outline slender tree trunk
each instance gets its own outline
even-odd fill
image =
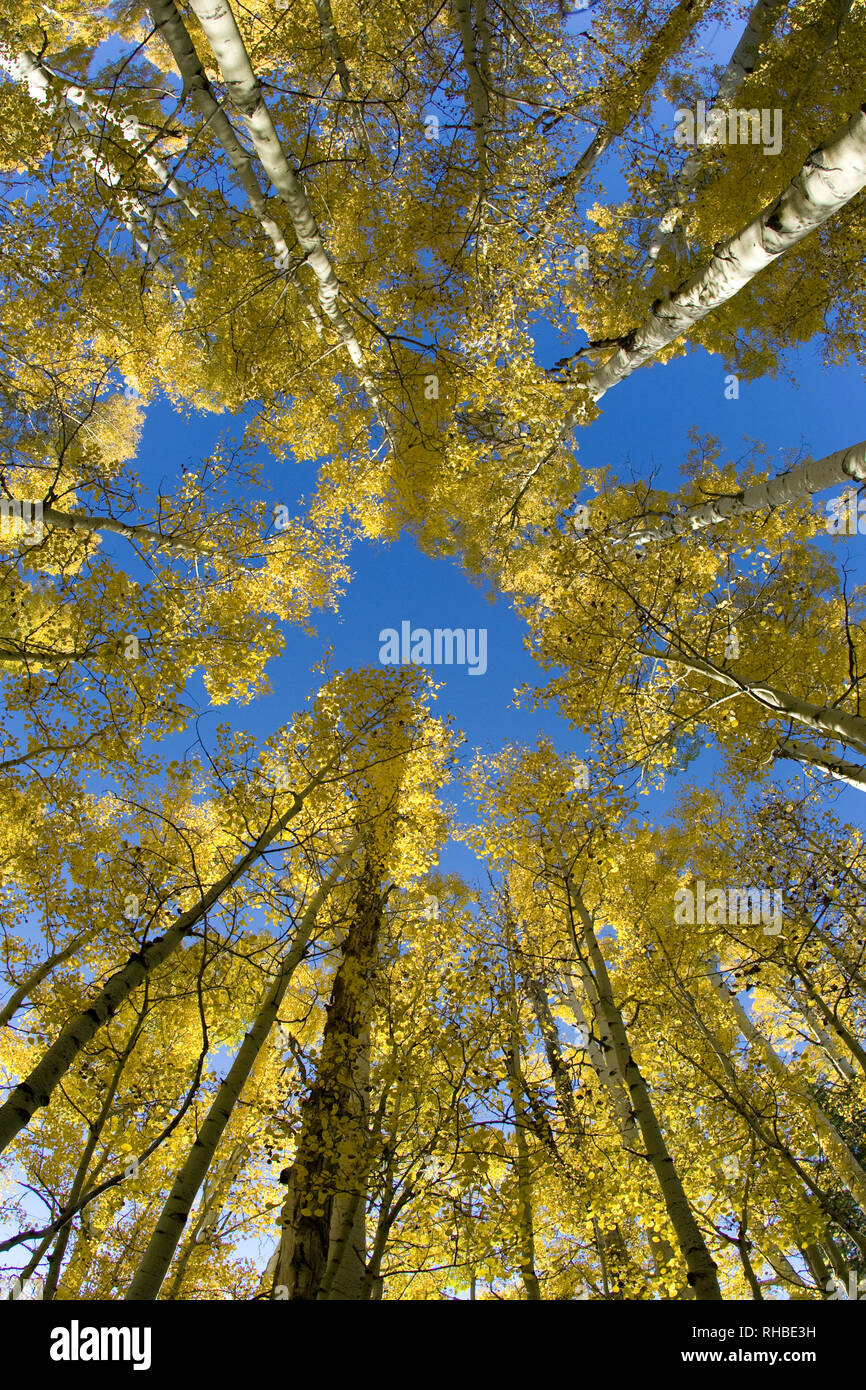
[[[839,1136],[830,1120],[808,1092],[792,1075],[771,1044],[757,1029],[740,1001],[730,990],[716,964],[708,974],[708,981],[716,996],[733,1011],[742,1034],[761,1055],[773,1074],[807,1117],[834,1167],[848,1187],[860,1207],[866,1210],[866,1174],[844,1140]]]
[[[165,1300],[176,1300],[180,1294],[192,1256],[204,1246],[215,1230],[221,1209],[231,1187],[250,1151],[250,1141],[243,1141],[235,1145],[228,1159],[212,1184],[205,1180],[201,1203],[195,1222],[184,1243],[176,1263],[171,1282],[165,1293]]]
[[[151,1238],[125,1296],[126,1301],[143,1301],[156,1299],[176,1250],[191,1209],[240,1095],[268,1038],[295,970],[306,952],[320,909],[350,862],[354,848],[352,844],[338,859],[331,873],[314,895],[298,925],[289,951],[263,1001],[255,1022],[248,1032],[224,1080],[218,1089],[206,1118],[185,1162],[176,1177]]]
[[[135,1046],[144,1024],[146,1013],[143,1011],[131,1033],[116,1065],[96,1119],[88,1128],[88,1135],[69,1194],[64,1204],[66,1210],[74,1210],[78,1204],[87,1178],[92,1158],[112,1109],[117,1091],[128,1060]],[[63,1260],[72,1228],[71,1220],[61,1227],[49,1261],[42,1299],[49,1301],[55,1298]]]
[[[42,518],[45,523],[57,529],[87,533],[102,532],[117,534],[133,542],[153,544],[159,550],[176,551],[208,556],[213,553],[213,548],[202,542],[191,542],[179,537],[168,536],[143,525],[131,525],[106,517],[93,516],[82,513],[66,513],[50,507],[43,507]]]
[[[0,1153],[29,1122],[37,1109],[48,1104],[54,1090],[72,1066],[79,1053],[153,971],[172,955],[227,890],[242,879],[247,871],[301,810],[312,791],[322,783],[339,762],[338,755],[321,769],[303,791],[294,794],[291,808],[273,822],[223,876],[204,893],[195,906],[180,914],[167,932],[130,956],[126,964],[112,976],[96,994],[90,1005],[71,1020],[26,1079],[16,1086],[0,1109]]]
[[[849,714],[833,706],[820,706],[777,688],[749,678],[736,675],[695,654],[689,655],[670,644],[664,652],[635,648],[639,654],[658,660],[680,666],[730,689],[738,690],[764,708],[793,720],[828,738],[840,741],[866,754],[866,719],[858,715]]]
[[[616,526],[610,534],[617,541],[637,545],[667,541],[734,518],[773,510],[832,487],[866,481],[866,441],[862,441],[814,461],[806,462],[765,482],[752,484],[736,493],[662,517],[640,517]]]
[[[393,449],[395,438],[388,414],[377,387],[365,364],[363,351],[354,330],[339,305],[340,283],[324,247],[322,237],[304,188],[287,158],[266,104],[228,0],[190,0],[191,5],[215,53],[233,102],[240,113],[257,154],[276,191],[286,206],[307,265],[317,277],[319,303],[325,316],[336,330],[352,362],[361,372],[361,379]]]
[[[684,43],[694,28],[702,19],[708,7],[706,0],[680,0],[649,43],[629,76],[629,90],[636,93],[631,99],[620,103],[606,124],[602,125],[576,165],[564,178],[560,189],[548,206],[544,219],[544,230],[559,211],[570,203],[584,181],[613,143],[637,116],[664,66]]]
[[[633,1151],[637,1151],[641,1144],[641,1135],[613,1057],[608,1061],[593,1033],[570,979],[566,979],[566,994],[577,1024],[587,1041],[586,1050],[596,1076],[609,1097],[624,1146]],[[599,1030],[604,1035],[606,1031],[603,1025]]]
[[[716,107],[727,106],[733,102],[740,89],[755,69],[763,42],[770,34],[782,10],[786,8],[789,0],[757,0],[721,80],[712,105]],[[718,143],[719,134],[709,129],[703,129],[699,134],[695,148],[685,160],[679,178],[673,203],[661,219],[651,240],[648,252],[648,260],[655,261],[667,237],[677,223],[683,206],[690,194],[702,162],[702,152],[705,145]]]
[[[22,983],[18,985],[10,998],[0,1011],[0,1027],[7,1025],[37,987],[51,972],[104,931],[104,927],[98,926],[76,937],[66,947],[50,956],[30,973]]]
[[[656,300],[645,322],[625,336],[611,358],[593,372],[585,388],[594,401],[688,331],[693,324],[731,300],[753,278],[851,201],[866,183],[866,108],[860,107],[828,143],[811,154],[801,170],[778,199],[759,214],[743,230],[726,240],[703,270],[691,276],[663,300]],[[582,419],[583,403],[578,400],[563,424],[569,430]]]
[[[631,1100],[631,1106],[641,1130],[648,1157],[654,1169],[688,1272],[688,1281],[696,1299],[714,1301],[722,1299],[715,1265],[693,1213],[673,1160],[669,1152],[644,1079],[632,1055],[622,1015],[616,1004],[603,955],[596,939],[593,922],[579,890],[567,874],[565,880],[570,902],[576,905],[583,929],[583,942],[598,991],[599,1004],[606,1026],[606,1045],[612,1048]]]
[[[508,1082],[515,1119],[514,1124],[518,1205],[517,1229],[520,1273],[528,1301],[541,1301],[542,1297],[535,1267],[535,1248],[530,1153],[526,1135],[528,1124],[522,1093],[522,1075],[519,1059],[519,1035],[512,1029],[511,1042],[506,1058]]]
[[[566,1121],[570,1137],[578,1144],[583,1136],[583,1127],[577,1112],[570,1073],[563,1056],[555,1020],[550,1007],[546,985],[543,979],[526,978],[523,984],[533,1009],[542,1039],[559,1107]]]
[[[334,20],[330,0],[314,0],[316,11],[323,37],[339,79],[343,98],[349,105],[350,116],[359,146],[363,154],[369,154],[369,145],[363,119],[363,114],[356,101],[352,99],[353,85]]]

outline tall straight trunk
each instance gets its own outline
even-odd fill
[[[800,1015],[813,1038],[815,1045],[824,1055],[826,1059],[843,1081],[852,1081],[856,1079],[857,1073],[846,1056],[841,1052],[837,1042],[826,1030],[800,990],[792,986],[788,998],[784,991],[779,991],[779,996],[784,1004],[795,1009]]]
[[[154,1231],[125,1296],[128,1301],[143,1301],[156,1299],[176,1250],[192,1207],[240,1095],[270,1034],[295,970],[305,954],[319,911],[351,860],[354,845],[350,845],[338,859],[331,873],[313,896],[299,923],[290,948],[262,1002],[255,1022],[248,1032],[225,1078],[218,1089],[208,1113],[184,1163],[174,1181]]]
[[[77,1207],[87,1178],[93,1156],[106,1123],[110,1116],[118,1088],[129,1058],[134,1049],[143,1026],[146,1015],[143,1011],[131,1033],[118,1060],[101,1103],[98,1117],[88,1127],[88,1136],[77,1167],[76,1173],[64,1206],[70,1212]],[[48,1262],[43,1297],[47,1301],[55,1299],[62,1265],[72,1228],[71,1221],[64,1224],[58,1233],[54,1249]]]
[[[772,510],[835,486],[866,481],[866,440],[831,453],[816,461],[809,461],[784,472],[765,482],[752,484],[735,493],[662,517],[639,517],[616,526],[611,533],[613,539],[636,545],[667,541],[734,518]]]
[[[566,1121],[570,1137],[578,1144],[583,1136],[583,1127],[577,1112],[570,1073],[563,1056],[555,1020],[549,1002],[545,979],[526,978],[524,984],[542,1039],[559,1107]]]
[[[688,1282],[696,1298],[705,1301],[718,1301],[722,1299],[715,1265],[691,1208],[673,1159],[669,1151],[644,1078],[632,1054],[622,1014],[616,1003],[603,954],[599,947],[592,918],[585,904],[580,890],[566,873],[565,884],[570,904],[576,905],[582,928],[582,941],[597,988],[600,1012],[607,1030],[601,1045],[612,1048],[643,1138],[647,1154],[655,1173],[688,1273]],[[574,947],[580,955],[580,944],[575,933]]]
[[[313,0],[323,37],[339,79],[343,100],[349,104],[350,116],[359,146],[365,155],[370,151],[362,113],[356,101],[352,100],[353,84],[340,41],[333,15],[330,0]]]
[[[838,780],[859,790],[866,790],[866,767],[841,757],[835,756],[826,750],[798,740],[784,738],[779,740],[778,748],[773,752],[774,759],[795,761],[805,767],[817,769]]]
[[[79,1053],[158,966],[162,965],[182,944],[196,925],[230,888],[240,881],[249,869],[302,809],[309,796],[328,776],[339,763],[339,755],[332,759],[316,774],[302,791],[294,794],[291,808],[258,836],[253,844],[217,882],[203,894],[195,906],[180,914],[167,932],[130,956],[126,964],[112,976],[96,994],[88,1007],[80,1011],[65,1027],[27,1077],[14,1088],[0,1110],[0,1153],[29,1122],[37,1109],[48,1104],[55,1089],[73,1065]]]
[[[514,923],[509,912],[506,918],[507,968],[508,1045],[505,1051],[507,1084],[514,1114],[514,1130],[518,1203],[517,1232],[520,1273],[528,1301],[541,1301],[542,1297],[535,1266],[535,1242],[531,1161],[527,1132],[531,1126],[524,1101],[526,1086],[521,1059],[521,1034],[514,963],[515,939]]]
[[[510,1044],[506,1056],[508,1086],[514,1113],[514,1135],[515,1139],[518,1206],[517,1232],[520,1273],[528,1301],[541,1301],[542,1297],[535,1267],[535,1248],[532,1183],[530,1153],[527,1137],[528,1120],[523,1098],[523,1078],[519,1058],[519,1032],[512,1027]]]
[[[483,76],[483,60],[478,51],[482,35],[477,35],[473,25],[471,0],[453,0],[453,5],[459,28],[463,67],[467,77],[468,87],[468,102],[471,111],[478,169],[479,201],[484,198],[488,181],[488,144],[490,117],[489,92]]]
[[[212,47],[233,102],[240,114],[258,156],[275,190],[286,206],[307,266],[313,271],[318,282],[318,298],[323,313],[335,329],[353,364],[360,369],[360,378],[372,402],[391,445],[395,448],[395,438],[387,410],[364,360],[364,354],[355,332],[339,305],[340,283],[324,246],[321,234],[304,188],[287,158],[266,103],[228,0],[190,0],[191,6]]]
[[[866,976],[862,975],[846,956],[832,936],[815,922],[810,922],[809,932],[817,937],[832,956],[844,974],[847,982],[856,984],[863,995],[866,996]]]
[[[769,36],[782,10],[786,8],[789,0],[757,0],[721,79],[714,99],[711,105],[715,107],[726,106],[732,103],[743,85],[755,69],[763,43]],[[719,134],[704,128],[699,134],[696,145],[684,162],[678,181],[673,202],[661,219],[652,237],[648,251],[648,260],[655,261],[663,244],[677,222],[692,189],[702,162],[702,152],[705,145],[718,143]]]
[[[245,1140],[235,1145],[228,1159],[217,1174],[214,1181],[205,1180],[201,1204],[195,1221],[187,1236],[177,1260],[170,1284],[167,1288],[164,1296],[166,1300],[177,1300],[182,1288],[192,1256],[204,1245],[216,1228],[220,1212],[231,1188],[250,1152],[250,1140]]]
[[[781,1278],[783,1282],[787,1283],[798,1289],[805,1289],[809,1287],[805,1281],[795,1269],[781,1249],[767,1236],[761,1236],[759,1244],[767,1261]]]
[[[832,1199],[817,1185],[808,1168],[799,1162],[788,1146],[781,1140],[777,1132],[765,1126],[760,1119],[760,1112],[752,1106],[747,1094],[743,1089],[728,1052],[702,1018],[694,997],[678,978],[679,990],[699,1031],[719,1063],[723,1073],[731,1088],[727,1093],[721,1083],[714,1081],[720,1092],[748,1126],[750,1133],[757,1138],[768,1152],[778,1152],[826,1219],[839,1225],[859,1248],[866,1245],[854,1222],[847,1219],[834,1205]],[[727,995],[721,1000],[726,1010],[729,1001]]]
[[[240,141],[229,119],[216,99],[197,52],[184,22],[173,0],[151,0],[149,7],[157,31],[169,47],[183,81],[184,92],[190,94],[201,115],[227,155],[239,185],[246,196],[253,214],[272,245],[279,265],[287,267],[290,253],[283,231],[272,215],[253,166],[252,157]],[[318,333],[323,330],[317,309],[308,301],[307,307]],[[306,296],[296,272],[289,272],[298,293],[306,301]]]
[[[641,1143],[641,1135],[631,1108],[626,1090],[617,1070],[614,1057],[607,1058],[593,1034],[592,1029],[570,979],[566,978],[565,992],[576,1022],[587,1040],[586,1049],[590,1062],[599,1081],[609,1097],[623,1144],[626,1148],[636,1151]],[[599,1030],[604,1035],[606,1031],[603,1025]]]
[[[757,1028],[740,1001],[727,985],[718,966],[712,965],[707,977],[713,992],[734,1014],[743,1037],[760,1053],[768,1067],[807,1119],[825,1150],[830,1161],[860,1207],[866,1212],[866,1174],[849,1148],[821,1108],[778,1055],[772,1045]]]
[[[302,1106],[302,1122],[294,1162],[287,1173],[288,1191],[281,1213],[281,1239],[273,1294],[294,1301],[317,1301],[327,1274],[331,1285],[325,1290],[330,1299],[360,1299],[366,1260],[364,1226],[366,1200],[368,1033],[380,933],[384,909],[380,864],[368,854],[357,888],[350,923],[328,1005],[316,1078]],[[338,1261],[329,1270],[332,1254]]]
[[[831,1008],[820,992],[805,965],[798,959],[797,964],[790,967],[802,983],[809,1000],[820,1017],[816,1019],[812,1011],[802,998],[802,991],[795,985],[792,989],[804,1017],[816,1033],[822,1045],[837,1061],[847,1080],[854,1080],[857,1072],[840,1052],[835,1039],[839,1039],[858,1064],[866,1076],[866,1050],[856,1035],[839,1016],[838,1011]],[[836,1037],[829,1036],[827,1030]]]
[[[854,198],[866,184],[866,107],[860,107],[825,145],[812,153],[785,191],[742,230],[725,241],[704,269],[692,275],[668,296],[654,303],[645,322],[623,337],[611,358],[593,372],[585,388],[594,401],[688,331],[694,323],[729,301],[759,273],[820,226]],[[563,422],[569,431],[582,419],[583,403],[578,400]]]

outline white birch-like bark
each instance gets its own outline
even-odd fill
[[[562,180],[562,186],[550,203],[542,220],[542,231],[546,230],[556,213],[572,199],[584,181],[617,138],[622,135],[631,121],[638,113],[664,65],[702,17],[708,7],[705,0],[680,0],[638,60],[635,68],[642,78],[636,102],[622,108],[608,123],[600,128],[576,164]]]
[[[752,484],[737,492],[661,517],[640,517],[613,527],[612,537],[615,541],[637,545],[667,541],[731,519],[764,511],[773,511],[785,505],[833,487],[866,481],[866,441],[861,441],[815,461],[807,461],[764,482]]]
[[[105,929],[101,926],[97,926],[73,939],[66,947],[54,953],[32,971],[16,988],[0,1012],[0,1027],[7,1025],[18,1010],[37,987],[52,971],[67,960],[84,946],[94,939]]]
[[[201,115],[224,149],[240,186],[247,198],[251,211],[273,246],[277,266],[286,269],[299,296],[304,301],[317,333],[321,335],[323,327],[318,311],[308,298],[295,271],[290,268],[290,251],[282,230],[271,214],[254,169],[251,156],[241,143],[227,116],[214,96],[195,47],[173,0],[153,0],[149,7],[157,31],[169,46],[184,83],[184,91],[190,93]]]
[[[518,1258],[521,1277],[528,1301],[541,1301],[542,1297],[535,1267],[535,1244],[529,1147],[527,1141],[528,1120],[523,1099],[523,1079],[520,1061],[518,1029],[512,1021],[510,1033],[510,1045],[506,1055],[507,1082],[514,1114],[514,1128],[518,1208],[517,1225]]]
[[[471,0],[452,0],[459,27],[463,67],[467,77],[469,105],[471,110],[479,181],[479,201],[484,199],[489,177],[488,146],[490,116],[489,95],[482,73],[482,62],[478,53],[478,39],[473,25]]]
[[[866,107],[860,107],[824,146],[813,152],[783,193],[741,231],[726,240],[707,265],[663,299],[655,302],[645,322],[625,336],[611,358],[591,374],[585,389],[594,402],[686,332],[696,322],[729,301],[759,273],[820,226],[854,198],[866,184]],[[568,432],[583,418],[583,403],[579,398],[565,417],[564,426]]]
[[[343,99],[349,106],[350,116],[359,146],[364,154],[369,153],[369,144],[363,118],[363,112],[352,98],[353,85],[350,73],[345,59],[333,16],[330,0],[313,0],[324,39],[339,79]]]
[[[119,111],[109,101],[74,83],[49,66],[48,71],[61,86],[65,99],[71,104],[119,130],[125,143],[144,161],[165,190],[171,193],[194,218],[199,216],[198,210],[192,202],[189,188],[175,177],[161,159],[154,153],[145,137],[138,119],[130,113]]]
[[[805,767],[813,767],[857,789],[866,791],[866,767],[834,755],[814,745],[791,739],[782,739],[773,755],[774,759],[784,759],[796,761]]]
[[[90,533],[103,531],[119,535],[133,542],[153,544],[157,549],[208,555],[213,553],[213,548],[201,542],[191,542],[179,537],[167,536],[146,526],[138,524],[127,524],[110,518],[93,516],[85,513],[66,513],[50,507],[43,507],[42,518],[45,523],[57,529]]]
[[[230,888],[242,879],[247,871],[302,809],[309,796],[329,775],[340,761],[338,754],[316,774],[302,791],[294,793],[291,807],[260,835],[227,872],[201,896],[197,904],[179,915],[166,933],[130,956],[126,964],[112,976],[95,995],[89,1006],[71,1019],[26,1078],[15,1086],[0,1109],[0,1153],[31,1120],[37,1109],[48,1104],[56,1087],[71,1068],[82,1049],[151,973],[178,949],[194,927]]]
[[[52,85],[52,74],[33,53],[26,49],[18,51],[5,41],[0,39],[0,70],[26,87],[33,101],[51,113],[75,140],[87,165],[101,182],[111,189],[121,211],[121,218],[134,242],[143,253],[146,265],[155,264],[170,282],[170,295],[182,305],[186,304],[172,269],[162,263],[152,250],[152,242],[157,239],[164,249],[170,249],[170,240],[161,219],[142,199],[123,188],[120,176],[109,160],[93,145],[91,133],[75,109],[71,109],[56,95]],[[136,226],[136,217],[144,224],[149,238],[144,241]]]
[[[261,1004],[256,1020],[247,1033],[224,1080],[219,1087],[210,1108],[185,1161],[174,1181],[152,1235],[125,1296],[125,1301],[144,1301],[156,1299],[176,1250],[191,1209],[240,1095],[271,1032],[292,977],[308,946],[320,909],[348,865],[358,841],[358,836],[339,857],[331,873],[313,896],[296,929],[291,946]]]
[[[769,685],[730,673],[696,655],[687,655],[670,645],[665,652],[637,649],[639,654],[685,668],[731,689],[738,690],[764,708],[802,724],[815,732],[853,747],[866,755],[866,719],[828,706],[820,706]]]
[[[240,113],[257,154],[275,190],[287,207],[306,264],[311,268],[318,282],[318,297],[322,312],[335,329],[352,362],[359,370],[360,379],[372,402],[391,446],[395,449],[395,435],[377,387],[365,362],[363,351],[354,330],[339,305],[340,284],[324,244],[305,190],[291,165],[281,144],[228,0],[191,0],[191,5],[212,47],[233,102]]]
[[[779,1056],[772,1045],[757,1028],[740,1001],[727,985],[717,963],[712,962],[707,978],[716,997],[733,1012],[742,1035],[762,1057],[770,1070],[808,1120],[834,1167],[859,1205],[866,1209],[866,1173],[824,1112]]]
[[[612,1049],[642,1135],[647,1156],[656,1175],[666,1208],[688,1271],[688,1282],[697,1300],[718,1301],[722,1298],[716,1267],[690,1205],[673,1159],[669,1151],[645,1080],[633,1056],[621,1011],[616,1003],[604,956],[596,938],[593,919],[585,904],[580,890],[567,872],[565,878],[569,901],[576,906],[582,929],[582,939],[597,992],[600,1020],[604,1025],[603,1044]]]
[[[570,977],[566,976],[564,992],[581,1033],[587,1039],[585,1050],[598,1080],[608,1095],[624,1146],[631,1150],[639,1151],[640,1133],[623,1084],[616,1068],[614,1059],[608,1064],[597,1040],[594,1036],[586,1015]]]
[[[194,1222],[176,1263],[170,1284],[167,1288],[164,1297],[166,1301],[176,1299],[182,1287],[192,1255],[211,1238],[216,1229],[221,1211],[231,1188],[251,1150],[251,1139],[245,1139],[235,1145],[228,1158],[211,1181],[209,1177],[205,1179],[201,1202]]]
[[[712,107],[725,107],[734,101],[740,89],[755,69],[763,42],[770,34],[781,12],[788,5],[788,0],[757,0],[719,84]],[[681,170],[673,202],[661,219],[652,237],[647,255],[650,261],[655,261],[667,238],[678,222],[683,207],[691,192],[702,161],[702,148],[719,142],[722,132],[705,126],[698,133],[694,150],[687,157]]]

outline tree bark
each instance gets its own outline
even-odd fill
[[[283,1295],[292,1301],[316,1301],[327,1274],[330,1280],[329,1299],[360,1299],[365,1266],[364,1219],[366,1205],[368,1028],[384,903],[380,882],[380,866],[369,855],[359,880],[351,922],[328,1004],[317,1076],[302,1107],[302,1124],[294,1162],[287,1174],[288,1192],[281,1214],[282,1234],[275,1278],[275,1298]],[[328,1270],[333,1255],[338,1268]]]
[[[813,152],[784,192],[741,231],[726,240],[704,269],[692,275],[667,297],[656,301],[644,323],[627,334],[614,354],[591,374],[585,390],[595,401],[687,331],[695,323],[730,300],[759,273],[844,207],[866,184],[866,107],[861,106],[826,145]],[[578,400],[564,420],[569,431],[582,418],[583,404]]]
[[[185,1162],[176,1177],[151,1238],[125,1296],[126,1301],[143,1301],[156,1299],[176,1250],[195,1199],[206,1176],[220,1140],[229,1122],[236,1103],[270,1034],[291,979],[308,946],[320,909],[350,861],[354,848],[353,843],[338,859],[331,873],[315,894],[300,920],[289,951],[263,1000],[254,1024],[248,1032],[225,1078],[218,1089],[207,1115]]]
[[[712,107],[729,106],[756,67],[763,42],[770,34],[782,10],[786,8],[789,0],[757,0],[719,84]],[[704,129],[697,140],[695,148],[686,159],[681,170],[673,203],[662,217],[652,237],[648,251],[648,260],[656,260],[663,244],[678,221],[683,206],[691,191],[702,162],[702,150],[706,145],[718,142],[718,133]]]
[[[656,1174],[688,1273],[688,1282],[696,1298],[703,1301],[718,1301],[722,1299],[715,1265],[693,1213],[672,1157],[669,1152],[643,1076],[632,1054],[622,1014],[616,1004],[604,957],[596,939],[593,921],[578,888],[567,874],[565,880],[570,901],[574,902],[583,928],[583,940],[598,992],[600,1010],[606,1026],[607,1038],[602,1041],[612,1048],[631,1100],[631,1106],[642,1134],[648,1157]]]
[[[866,1174],[844,1140],[839,1136],[830,1120],[808,1092],[795,1078],[770,1043],[757,1029],[740,1001],[730,990],[717,965],[708,972],[709,983],[717,997],[733,1011],[742,1035],[763,1057],[769,1068],[808,1119],[834,1167],[859,1205],[866,1211]]]
[[[641,517],[615,527],[611,533],[613,539],[635,545],[667,541],[731,519],[764,511],[772,512],[782,506],[838,485],[866,481],[866,440],[814,461],[809,461],[762,483],[752,484],[738,492],[661,518]]]
[[[121,1006],[151,973],[177,950],[192,930],[227,890],[237,883],[303,807],[308,797],[339,762],[336,756],[314,777],[302,792],[294,794],[292,806],[256,839],[254,843],[218,881],[202,895],[197,904],[177,917],[173,926],[163,935],[130,956],[126,964],[110,978],[95,996],[90,1006],[77,1014],[65,1027],[24,1081],[16,1086],[0,1109],[0,1153],[29,1122],[37,1109],[48,1104],[55,1088],[67,1073],[81,1050],[116,1013]]]
[[[795,761],[806,767],[813,767],[859,790],[866,790],[866,767],[834,755],[819,747],[796,740],[782,739],[773,754],[774,759],[785,759]]]

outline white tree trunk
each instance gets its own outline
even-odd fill
[[[690,277],[666,298],[655,302],[645,322],[625,336],[616,352],[590,376],[586,389],[594,401],[685,333],[692,325],[733,298],[752,279],[848,203],[866,184],[866,108],[860,107],[829,142],[810,155],[802,169],[777,200],[722,245],[705,268]],[[579,398],[565,418],[565,427],[570,430],[583,418],[583,404]]]
[[[313,270],[318,282],[318,297],[323,313],[336,330],[353,364],[361,370],[361,380],[375,407],[393,448],[394,434],[376,386],[365,365],[363,352],[354,330],[339,307],[340,284],[323,244],[322,238],[305,191],[289,162],[275,128],[228,0],[191,0],[191,5],[212,47],[233,102],[240,113],[261,162],[276,191],[287,207],[306,264]]]
[[[708,977],[710,986],[719,999],[733,1011],[743,1037],[761,1054],[770,1070],[808,1119],[834,1167],[859,1205],[866,1210],[866,1174],[849,1148],[821,1108],[791,1072],[770,1043],[758,1030],[740,1001],[727,985],[717,964],[712,962]]]
[[[788,5],[788,0],[758,0],[749,16],[744,30],[720,81],[712,106],[718,107],[730,104],[755,68],[763,41],[771,32],[780,13]],[[647,254],[650,261],[655,261],[665,241],[679,219],[683,207],[691,191],[702,160],[702,150],[705,145],[718,143],[722,132],[705,126],[699,130],[695,148],[686,159],[681,170],[673,203],[662,217],[653,235]]]
[[[362,109],[352,100],[353,84],[335,25],[330,0],[314,0],[315,7],[324,39],[339,79],[343,98],[349,106],[350,116],[359,146],[364,154],[369,153],[369,144],[364,124]]]
[[[316,774],[302,791],[294,793],[291,807],[262,833],[226,873],[201,896],[197,904],[180,914],[167,932],[130,956],[126,964],[107,981],[88,1006],[71,1019],[26,1078],[15,1086],[0,1110],[0,1153],[30,1121],[37,1109],[48,1104],[56,1087],[71,1068],[81,1050],[149,975],[178,949],[194,927],[217,902],[224,893],[243,878],[247,871],[300,811],[311,793],[333,772],[339,761],[338,754]]]
[[[641,648],[636,649],[641,655],[685,668],[731,689],[738,690],[764,708],[799,723],[824,736],[849,745],[866,754],[866,718],[845,713],[833,707],[817,705],[774,687],[733,674],[696,655],[688,655],[670,645],[664,653]]]
[[[752,484],[738,492],[662,517],[642,517],[617,525],[612,532],[613,539],[635,545],[667,541],[731,519],[764,511],[771,511],[792,502],[836,486],[866,481],[866,440],[816,460],[806,462],[762,483]]]
[[[156,1299],[174,1255],[192,1206],[209,1168],[237,1101],[270,1034],[291,979],[306,950],[321,907],[347,867],[358,840],[358,836],[339,857],[331,873],[313,896],[299,922],[290,948],[262,1002],[259,1011],[214,1099],[185,1162],[175,1178],[153,1233],[125,1296],[126,1301],[143,1301]]]
[[[866,791],[866,767],[836,756],[814,745],[791,739],[782,739],[773,755],[777,759],[786,759],[795,761],[806,767],[814,767],[855,788]]]

